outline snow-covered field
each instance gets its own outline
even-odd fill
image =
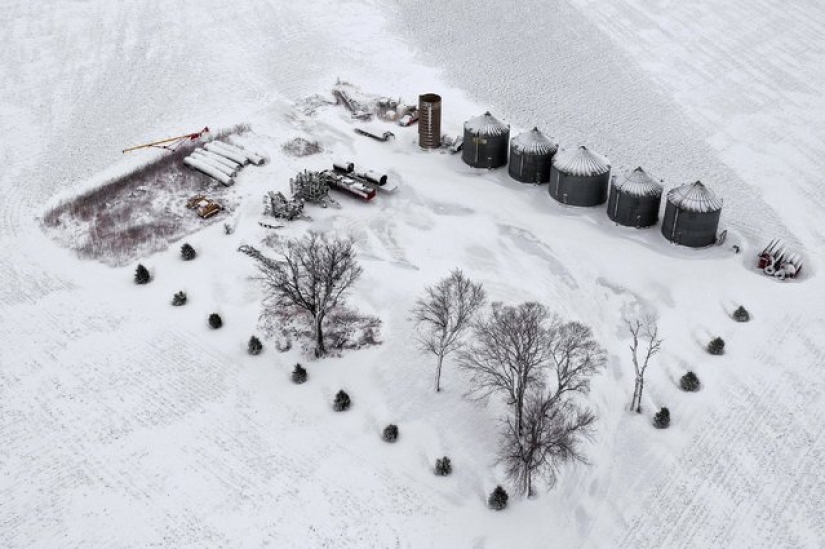
[[[0,13],[0,166],[0,547],[807,547],[825,546],[825,441],[823,284],[817,268],[825,248],[821,189],[825,64],[824,10],[819,3],[663,2],[572,0],[548,8],[540,1],[350,3],[86,2],[55,1],[47,8],[18,1]],[[599,414],[598,437],[588,449],[592,466],[565,469],[555,489],[496,513],[485,508],[486,494],[505,478],[495,464],[498,407],[464,400],[465,379],[448,363],[443,394],[431,392],[433,363],[414,349],[407,311],[421,289],[457,265],[484,283],[494,300],[540,300],[564,316],[591,324],[610,355],[609,367],[594,383],[591,399]],[[302,116],[292,102],[328,89],[338,76],[373,92],[411,99],[430,90],[444,96],[444,131],[457,134],[464,119],[490,109],[520,130],[538,124],[570,147],[584,142],[610,157],[619,170],[640,164],[671,185],[701,178],[726,199],[722,225],[744,253],[734,256],[727,247],[698,251],[671,247],[657,231],[619,230],[602,212],[560,208],[540,188],[516,184],[502,172],[473,172],[455,156],[418,151],[414,129],[391,128],[399,139],[385,144],[358,137],[341,109],[325,108],[313,117]],[[311,226],[356,236],[366,272],[353,297],[360,307],[384,319],[383,346],[309,364],[310,383],[295,387],[287,375],[300,356],[268,348],[257,358],[245,354],[245,342],[255,330],[260,298],[251,261],[236,251],[240,243],[256,243],[269,232],[257,226],[263,192],[287,189],[289,175],[343,158],[396,175],[403,188],[366,205],[341,197],[342,209],[311,209],[313,223],[297,222],[283,232],[297,235]],[[132,284],[133,265],[117,269],[78,259],[43,235],[37,219],[49,204],[147,159],[119,153],[127,146],[167,135],[250,122],[254,131],[247,144],[272,156],[271,164],[246,168],[235,185],[241,205],[231,216],[238,230],[227,237],[219,223],[187,238],[200,254],[191,264],[180,261],[177,246],[141,260],[156,276],[146,288]],[[644,415],[627,413],[633,384],[621,314],[651,308],[660,315],[665,350],[648,375]],[[775,235],[786,238],[806,254],[806,279],[781,285],[750,270],[754,251]],[[295,136],[313,136],[328,152],[300,160],[281,156],[281,144]],[[704,389],[695,395],[679,391],[677,380],[689,368],[701,377]],[[651,411],[664,404],[673,414],[671,429],[657,432],[650,424]],[[328,403],[341,387],[353,396],[352,411],[335,415]],[[432,475],[432,461],[445,453],[454,460],[453,477]],[[728,342],[724,357],[710,357],[701,346],[715,334]],[[393,446],[379,440],[385,424],[398,423],[402,438]],[[740,303],[755,315],[751,323],[735,324],[727,315]],[[212,311],[223,315],[225,328],[211,332],[205,320]],[[190,294],[185,308],[168,305],[174,291]]]

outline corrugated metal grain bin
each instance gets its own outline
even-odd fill
[[[558,144],[535,127],[532,131],[522,133],[512,139],[510,144],[509,175],[514,179],[521,182],[541,184],[549,182],[553,158],[558,150]]]
[[[611,167],[608,159],[584,146],[580,146],[576,149],[566,150],[557,153],[554,157],[549,187],[549,194],[559,202],[567,205],[591,207],[602,204],[606,201]]]
[[[470,166],[477,168],[486,168],[491,169],[504,166],[507,162],[509,139],[509,125],[498,120],[487,111],[485,114],[467,121],[464,125],[464,132],[462,156],[463,161]]]
[[[657,223],[663,189],[663,185],[652,177],[640,167],[627,174],[621,182],[617,181],[614,175],[609,193],[607,212],[610,219],[621,225],[640,228],[649,227]]]
[[[419,95],[418,111],[419,115],[418,125],[419,139],[419,147],[426,149],[435,149],[440,147],[441,143],[441,118],[442,98],[438,94],[431,93]]]
[[[708,188],[699,181],[669,190],[662,227],[663,236],[674,243],[690,247],[702,247],[711,245],[716,242],[718,226],[723,202]]]

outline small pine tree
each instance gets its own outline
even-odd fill
[[[308,375],[307,370],[299,363],[297,363],[291,375],[292,381],[297,384],[301,384],[307,381]]]
[[[181,255],[183,260],[189,261],[194,259],[197,254],[194,248],[188,243],[184,243],[181,248]]]
[[[695,392],[699,390],[700,386],[700,381],[698,377],[693,371],[689,371],[680,378],[680,387],[683,391],[690,392]]]
[[[351,400],[348,394],[345,391],[341,390],[336,394],[333,406],[334,410],[338,412],[345,411],[349,409],[351,404]]]
[[[739,306],[734,312],[732,316],[735,321],[740,322],[748,322],[750,319],[750,314],[743,306]]]
[[[263,346],[259,338],[254,335],[250,337],[248,344],[248,353],[251,355],[257,355],[261,353],[263,349]]]
[[[185,292],[181,291],[175,293],[173,297],[172,304],[174,306],[181,306],[187,303],[187,296]]]
[[[493,491],[490,495],[488,499],[488,505],[491,509],[498,510],[503,510],[507,505],[509,497],[507,492],[499,484]]]
[[[208,319],[209,324],[212,329],[217,329],[221,328],[223,324],[221,316],[216,313],[211,313]]]
[[[450,475],[452,471],[451,462],[450,458],[446,456],[436,459],[435,466],[435,474],[438,476],[445,476]]]
[[[663,407],[655,414],[653,422],[654,426],[659,429],[665,429],[669,427],[670,421],[670,415],[668,407]]]
[[[715,355],[720,355],[724,354],[725,342],[721,337],[715,337],[708,345],[707,350],[710,354]]]
[[[134,279],[136,284],[146,284],[151,281],[151,276],[147,268],[141,264],[139,264],[136,269],[135,275]]]
[[[383,438],[385,442],[393,443],[397,441],[399,434],[397,425],[393,424],[388,424],[383,431]]]

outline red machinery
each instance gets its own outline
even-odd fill
[[[801,271],[803,263],[800,255],[788,252],[781,240],[773,239],[769,244],[758,256],[757,268],[763,271],[766,275],[775,277],[781,280],[788,278],[792,279],[798,276]]]
[[[180,136],[168,138],[128,148],[122,151],[123,153],[146,148],[159,148],[172,151],[176,150],[179,146],[188,141],[195,141],[210,131],[208,127],[204,127],[201,131]]]

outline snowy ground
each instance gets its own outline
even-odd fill
[[[825,248],[821,219],[822,115],[823,8],[813,1],[790,8],[762,3],[664,3],[572,1],[545,10],[543,1],[474,3],[405,2],[386,8],[377,2],[229,5],[216,1],[128,4],[57,2],[47,10],[18,1],[0,14],[0,108],[6,131],[0,145],[0,421],[0,546],[9,547],[690,547],[822,547],[825,543],[823,458],[825,323],[816,306],[825,294],[817,263]],[[462,399],[464,380],[448,366],[444,394],[431,393],[432,362],[415,352],[406,311],[422,287],[457,265],[484,283],[494,298],[509,301],[539,299],[565,315],[591,324],[611,355],[610,366],[594,385],[592,400],[600,415],[599,437],[588,450],[593,466],[567,469],[555,490],[496,514],[486,509],[484,497],[503,477],[494,465],[497,409]],[[522,130],[537,123],[571,147],[583,141],[608,155],[619,168],[642,166],[673,184],[701,178],[727,199],[722,223],[744,254],[720,248],[696,252],[666,245],[657,231],[618,230],[600,211],[565,210],[548,199],[546,189],[516,184],[503,173],[473,172],[455,156],[417,151],[414,129],[395,129],[397,142],[382,144],[356,136],[341,109],[323,109],[314,117],[299,116],[291,101],[327,89],[338,75],[371,91],[413,99],[421,91],[438,91],[444,98],[445,131],[458,132],[464,119],[489,108]],[[257,225],[263,191],[285,189],[290,175],[304,167],[326,167],[334,156],[397,175],[404,187],[367,205],[341,198],[341,210],[312,210],[312,226],[356,235],[366,270],[354,300],[384,319],[384,346],[309,365],[310,383],[296,388],[287,378],[297,355],[245,355],[245,342],[254,331],[260,297],[250,261],[235,250],[268,234]],[[79,260],[44,236],[37,223],[47,204],[146,159],[119,155],[123,147],[159,136],[249,121],[255,133],[246,144],[272,155],[272,164],[247,168],[238,178],[237,232],[229,237],[216,225],[190,237],[200,256],[185,264],[174,249],[142,259],[156,274],[149,287],[132,285],[133,265],[117,269]],[[658,311],[666,350],[649,375],[644,415],[626,413],[632,387],[621,314],[634,308]],[[748,269],[755,248],[773,236],[792,238],[805,253],[810,276],[798,283],[780,285]],[[317,138],[328,152],[302,160],[280,156],[280,145],[296,135]],[[681,393],[675,383],[688,368],[704,382],[699,394]],[[340,387],[353,395],[352,411],[333,414],[328,403]],[[650,427],[651,411],[668,405],[674,422],[667,432]],[[431,474],[433,460],[444,453],[452,457],[456,473],[445,479]],[[726,338],[728,354],[711,358],[701,347],[714,334]],[[727,316],[741,302],[755,315],[752,323],[735,325]],[[381,443],[380,430],[392,421],[402,430],[397,445]],[[174,291],[184,289],[191,301],[180,310],[167,305]],[[209,312],[221,312],[226,327],[214,333],[205,322]],[[286,234],[299,234],[311,225],[295,223]]]

